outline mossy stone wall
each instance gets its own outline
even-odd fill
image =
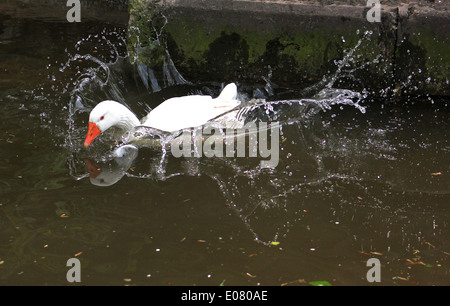
[[[146,55],[141,55],[140,60],[156,67],[161,48],[166,48],[178,69],[186,79],[198,81],[217,82],[239,81],[249,83],[257,83],[268,77],[274,84],[292,88],[304,88],[321,80],[324,76],[334,73],[340,61],[355,48],[354,53],[345,68],[340,86],[355,85],[374,92],[384,92],[388,89],[402,89],[404,93],[413,92],[444,95],[450,94],[448,79],[450,48],[448,40],[449,15],[427,7],[420,9],[415,7],[383,6],[381,22],[369,23],[366,18],[367,7],[359,5],[342,5],[326,6],[301,4],[289,7],[281,3],[225,0],[154,1],[148,0],[130,0],[131,14],[130,27],[140,28],[140,34],[147,33],[145,37],[138,38],[143,44],[152,45]],[[130,39],[136,44],[137,37]]]

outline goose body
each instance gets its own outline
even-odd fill
[[[154,109],[144,118],[142,124],[139,120],[127,107],[120,103],[111,100],[107,100],[99,103],[91,112],[89,118],[89,129],[84,143],[84,147],[88,147],[94,139],[107,130],[111,128],[115,129],[114,137],[118,139],[125,133],[140,125],[157,129],[168,132],[174,132],[186,128],[196,127],[203,125],[212,119],[236,107],[240,103],[237,99],[237,88],[235,84],[231,83],[226,86],[217,98],[212,98],[211,96],[197,95],[171,98],[165,101]]]

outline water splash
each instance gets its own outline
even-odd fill
[[[145,21],[140,21],[143,25],[142,27],[131,25],[129,29],[128,37],[134,42],[130,54],[132,63],[136,64],[140,78],[147,90],[151,92],[157,92],[161,91],[163,87],[158,83],[163,82],[164,88],[176,85],[181,85],[190,84],[181,74],[176,67],[172,59],[167,46],[167,42],[164,33],[164,29],[168,22],[167,18],[162,14],[157,16],[162,20],[162,24],[158,26],[156,22],[150,17]],[[162,81],[156,77],[156,73],[162,74]],[[146,29],[150,30],[150,34],[145,33]]]
[[[330,129],[331,123],[322,117],[326,114],[332,118],[345,109],[354,109],[361,115],[367,115],[367,98],[369,94],[365,89],[361,91],[335,88],[340,79],[354,75],[355,71],[374,63],[378,58],[357,67],[349,65],[358,50],[371,35],[368,31],[336,64],[336,71],[312,86],[297,93],[291,92],[289,99],[277,99],[276,85],[270,81],[270,73],[262,78],[266,84],[260,88],[253,88],[250,94],[239,93],[244,99],[239,107],[213,120],[219,124],[233,122],[240,125],[254,121],[267,122],[276,121],[281,123],[280,136],[280,153],[283,157],[277,169],[262,169],[258,166],[260,159],[205,158],[201,156],[201,143],[194,142],[193,153],[196,158],[175,159],[170,153],[170,142],[180,134],[165,134],[140,127],[124,138],[124,142],[139,145],[152,139],[151,151],[140,152],[139,157],[133,155],[133,171],[115,165],[115,156],[109,152],[117,150],[115,145],[108,144],[107,140],[101,140],[96,147],[87,152],[81,148],[83,135],[79,132],[85,127],[87,112],[101,96],[126,102],[129,91],[124,86],[121,68],[124,62],[130,62],[135,65],[141,82],[146,89],[145,99],[150,99],[151,94],[178,85],[188,85],[187,93],[214,93],[218,89],[211,85],[194,86],[184,79],[174,65],[158,30],[155,42],[164,49],[160,72],[146,64],[140,63],[129,54],[117,56],[115,61],[104,61],[93,55],[77,53],[69,58],[61,68],[61,74],[71,70],[81,60],[87,65],[75,73],[76,79],[69,82],[65,88],[72,98],[68,108],[66,144],[69,150],[68,162],[71,175],[78,180],[87,178],[85,160],[90,157],[98,164],[112,165],[104,169],[119,169],[108,173],[108,179],[117,174],[113,181],[120,184],[120,177],[126,176],[134,179],[167,180],[176,176],[207,176],[216,182],[227,204],[242,221],[258,243],[270,246],[272,241],[283,239],[293,224],[302,220],[301,209],[292,205],[292,198],[304,193],[306,197],[315,192],[332,194],[337,182],[352,184],[367,194],[365,179],[375,172],[364,168],[367,159],[382,154],[381,160],[395,162],[397,153],[389,146],[384,137],[367,136],[368,141],[362,141],[357,137],[342,138],[341,133]],[[269,219],[278,214],[289,215],[289,221],[282,223]],[[375,193],[370,195],[370,206],[381,207],[379,199]],[[198,137],[202,127],[192,130],[193,139]],[[363,168],[364,176],[358,174]],[[330,162],[335,167],[330,170]],[[130,108],[137,108],[133,103]]]

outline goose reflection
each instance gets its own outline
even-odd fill
[[[113,152],[112,157],[108,162],[98,163],[93,160],[89,159],[84,160],[89,176],[90,182],[94,185],[102,187],[110,186],[116,184],[125,174],[127,172],[138,155],[138,148],[132,145],[125,145],[118,148]]]

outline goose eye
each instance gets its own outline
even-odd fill
[[[102,116],[101,115],[100,120],[103,120],[104,118],[104,116]]]

